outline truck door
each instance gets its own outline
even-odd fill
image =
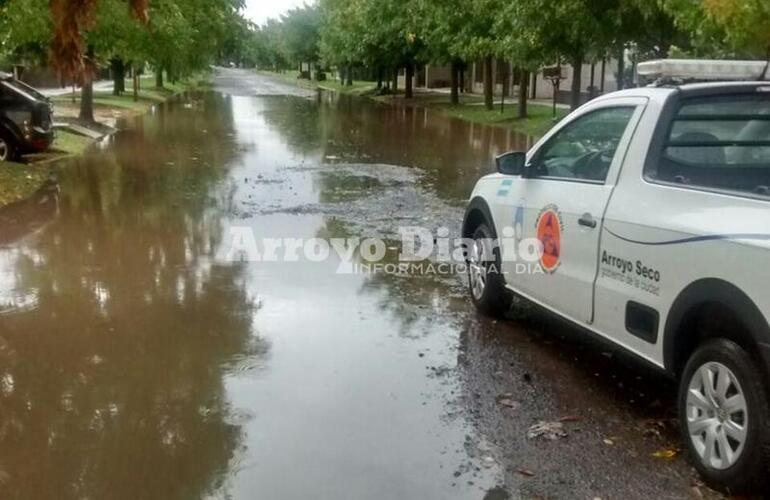
[[[540,244],[542,252],[538,263],[522,272],[520,264],[511,280],[514,287],[529,298],[548,306],[576,321],[591,323],[593,318],[593,295],[598,263],[599,241],[604,213],[616,182],[627,148],[643,110],[645,100],[636,98],[619,98],[599,102],[586,108],[554,132],[530,154],[526,176],[519,183],[512,199],[520,199],[514,218],[522,229],[518,238],[527,238]]]

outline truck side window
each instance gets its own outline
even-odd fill
[[[691,99],[683,102],[673,120],[656,171],[648,176],[655,180],[691,186],[770,196],[770,94],[715,96]]]
[[[614,159],[618,146],[635,111],[633,105],[600,109],[578,118],[558,132],[536,153],[531,165],[535,177],[544,178],[579,180],[594,182],[604,182]]]

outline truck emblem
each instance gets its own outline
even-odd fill
[[[537,232],[537,238],[540,242],[542,246],[541,264],[545,272],[549,273],[553,273],[557,270],[561,263],[561,239],[563,227],[560,213],[557,206],[553,205],[549,205],[542,210],[537,220],[536,226]]]

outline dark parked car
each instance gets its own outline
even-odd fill
[[[0,161],[12,160],[23,154],[45,151],[50,146],[54,138],[54,133],[52,123],[52,106],[49,100],[35,89],[5,73],[0,73]]]

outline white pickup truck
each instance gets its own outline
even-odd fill
[[[484,312],[502,316],[511,306],[511,296],[515,293],[634,354],[680,381],[679,409],[683,436],[697,469],[711,485],[733,492],[769,491],[770,453],[770,220],[770,82],[697,84],[624,90],[595,99],[569,115],[527,153],[513,152],[497,158],[498,173],[481,178],[472,194],[464,222],[463,236],[474,241],[469,257],[470,291],[473,302]]]

